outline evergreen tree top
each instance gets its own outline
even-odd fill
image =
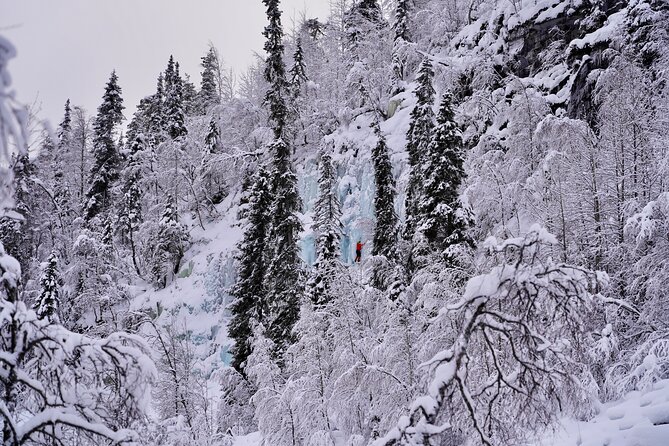
[[[122,112],[125,108],[123,105],[122,90],[118,83],[118,77],[114,69],[111,74],[109,81],[106,85],[102,103],[98,108],[98,113],[94,123],[94,127],[97,137],[111,137],[114,127],[122,122],[124,118]]]
[[[431,60],[426,56],[423,60],[419,68],[418,75],[416,79],[417,85],[415,92],[418,100],[417,103],[418,106],[428,105],[432,105],[434,102],[435,91],[433,87],[432,82],[434,75],[433,66]]]
[[[167,67],[165,71],[164,76],[165,90],[169,90],[174,81],[175,77],[175,63],[173,55],[170,56]]]
[[[409,41],[408,30],[409,0],[397,0],[397,5],[395,15],[395,21],[393,25],[393,29],[395,33],[395,39]]]
[[[219,69],[219,62],[217,53],[214,47],[211,46],[206,55],[201,58],[201,65],[203,69],[201,73],[201,82],[200,95],[202,99],[202,104],[203,108],[200,112],[206,113],[208,108],[220,101],[216,74]]]
[[[162,98],[164,94],[164,76],[162,72],[158,75],[157,81],[156,94],[154,95],[161,99],[163,99]]]
[[[295,86],[299,86],[309,79],[306,74],[306,69],[304,63],[304,57],[302,45],[302,39],[298,37],[296,43],[296,47],[295,51],[293,55],[293,59],[294,63],[290,71],[291,85]]]
[[[71,112],[70,99],[67,99],[64,108],[64,115],[63,119],[59,125],[57,134],[60,146],[66,145],[68,141],[71,130]]]
[[[286,121],[287,109],[285,98],[287,87],[285,68],[283,57],[284,52],[283,37],[283,30],[281,22],[281,12],[279,8],[279,0],[262,0],[266,7],[266,11],[269,23],[264,29],[263,34],[266,39],[264,46],[267,56],[264,73],[265,78],[269,85],[269,88],[265,96],[265,102],[268,106],[270,111],[270,117],[273,123],[275,138],[281,138]]]
[[[381,8],[377,1],[378,0],[362,0],[350,9],[352,13],[355,16],[361,17],[369,22],[379,24],[383,22],[383,16]]]
[[[320,156],[319,169],[319,195],[315,207],[314,228],[320,232],[333,231],[338,233],[341,232],[341,223],[338,219],[342,216],[336,187],[337,185],[337,177],[335,167],[332,161],[332,154],[328,151],[323,151]]]
[[[178,222],[178,213],[175,204],[174,199],[172,194],[168,194],[166,199],[165,206],[162,217],[160,223],[162,225],[170,225],[174,224]]]

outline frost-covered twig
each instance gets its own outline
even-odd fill
[[[547,423],[552,416],[552,404],[561,405],[563,396],[559,386],[576,381],[570,378],[577,371],[580,352],[577,347],[582,332],[583,322],[594,301],[592,292],[604,276],[573,266],[553,263],[541,254],[541,246],[556,243],[555,238],[540,227],[534,227],[527,235],[500,243],[489,241],[491,251],[503,255],[505,262],[488,273],[470,280],[460,301],[445,308],[440,315],[459,320],[459,333],[450,348],[440,352],[421,366],[430,370],[431,379],[426,395],[417,399],[406,416],[384,437],[374,442],[374,446],[431,444],[429,439],[443,433],[446,425],[464,432],[471,428],[482,445],[489,445],[512,441],[512,427],[507,420],[512,420],[516,429],[524,424]]]

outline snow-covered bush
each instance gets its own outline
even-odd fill
[[[594,305],[594,291],[603,284],[606,277],[575,266],[555,262],[543,251],[558,241],[541,227],[534,227],[526,236],[510,239],[500,243],[493,239],[488,241],[489,249],[499,258],[500,264],[487,273],[473,278],[468,282],[462,299],[441,309],[440,317],[456,320],[457,329],[453,343],[421,366],[431,374],[426,396],[416,398],[409,411],[385,437],[377,441],[375,445],[419,445],[436,436],[448,434],[468,438],[477,437],[479,442],[486,445],[514,443],[531,428],[539,428],[550,423],[559,409],[568,407],[569,400],[583,390],[576,377],[588,376],[583,362],[585,349],[583,334]]]

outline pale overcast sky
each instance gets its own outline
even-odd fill
[[[130,118],[140,98],[154,91],[157,74],[164,69],[170,54],[174,54],[182,69],[199,86],[200,58],[206,52],[209,40],[218,48],[226,63],[239,74],[253,61],[253,51],[261,52],[263,44],[262,30],[266,20],[262,0],[0,0],[0,32],[17,46],[18,56],[9,66],[19,98],[23,103],[41,102],[42,110],[41,116],[49,119],[54,127],[61,118],[64,102],[69,97],[74,105],[83,105],[90,113],[94,113],[101,100],[104,86],[112,69],[116,69],[123,92],[126,118]],[[282,0],[284,27],[289,30],[294,19],[306,11],[307,16],[326,20],[329,11],[328,0]]]

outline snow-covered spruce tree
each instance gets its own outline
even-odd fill
[[[150,266],[152,277],[157,286],[164,288],[174,276],[178,273],[183,256],[188,247],[190,240],[189,234],[184,226],[180,223],[173,196],[168,194],[165,202],[163,214],[158,226],[158,230],[153,239],[148,242],[151,251]]]
[[[58,267],[58,258],[56,253],[52,252],[49,257],[43,270],[40,282],[41,291],[35,303],[34,309],[40,319],[46,319],[52,322],[58,322],[59,318],[61,290],[63,284]]]
[[[392,59],[392,65],[394,81],[393,93],[397,94],[404,91],[404,87],[403,82],[406,76],[407,52],[410,39],[409,36],[409,7],[410,0],[398,0],[396,5],[394,22],[393,25],[394,37]]]
[[[165,91],[164,106],[164,124],[166,132],[170,137],[175,140],[187,134],[188,132],[185,123],[183,80],[180,75],[179,70],[179,64],[175,62],[173,56],[170,56],[165,74],[164,85]]]
[[[215,49],[212,45],[205,56],[201,60],[201,66],[203,70],[201,73],[201,81],[199,94],[200,114],[206,114],[211,107],[220,104],[221,100],[218,85],[217,78],[220,77],[218,56]]]
[[[454,266],[455,254],[454,250],[463,244],[473,244],[467,232],[472,223],[470,213],[460,204],[459,191],[465,177],[464,164],[464,145],[457,125],[454,118],[450,94],[444,94],[437,118],[437,122],[425,159],[422,176],[424,180],[422,199],[419,204],[418,231],[423,233],[432,251],[443,254],[447,264]]]
[[[265,278],[265,287],[267,291],[268,319],[268,334],[281,352],[292,339],[292,327],[297,319],[299,311],[299,301],[302,294],[302,268],[298,245],[301,223],[297,213],[301,206],[301,202],[297,189],[297,179],[292,169],[292,164],[290,160],[291,150],[283,140],[278,139],[268,147],[274,152],[274,168],[272,173],[274,198],[269,213],[271,217],[269,232],[269,240],[267,244],[269,262]]]
[[[499,242],[492,238],[487,241],[490,250],[500,258],[500,263],[489,272],[470,279],[460,300],[442,309],[440,317],[448,317],[457,323],[453,344],[423,364],[431,374],[427,394],[416,399],[407,416],[402,417],[396,427],[373,445],[419,445],[430,444],[450,436],[459,442],[475,436],[482,445],[517,444],[527,434],[551,423],[560,409],[568,410],[580,395],[587,392],[589,375],[583,362],[587,345],[582,334],[589,329],[588,323],[597,297],[594,293],[607,283],[606,275],[571,265],[552,262],[549,250],[558,240],[536,224],[526,236]]]
[[[302,269],[298,243],[301,230],[301,223],[297,213],[301,208],[301,202],[297,189],[297,179],[293,169],[291,148],[284,139],[287,119],[286,97],[288,93],[288,87],[283,59],[284,47],[282,42],[283,36],[279,0],[262,0],[265,5],[269,23],[263,33],[266,38],[265,49],[267,53],[264,75],[269,87],[265,97],[265,103],[268,108],[275,139],[268,148],[273,157],[272,183],[273,201],[270,210],[271,217],[267,247],[268,265],[265,282],[267,293],[268,317],[266,321],[268,335],[275,345],[279,357],[292,340],[292,328],[299,315],[299,301],[302,294]]]
[[[164,77],[161,72],[157,80],[156,91],[153,95],[149,97],[149,101],[146,112],[148,117],[147,127],[148,126],[147,135],[149,139],[149,143],[154,147],[156,146],[165,139],[166,130],[166,126],[165,122],[166,118],[165,113],[165,96]]]
[[[57,139],[57,143],[53,145],[58,151],[40,151],[40,159],[44,162],[46,157],[52,165],[53,175],[54,179],[58,178],[62,188],[64,187],[63,180],[63,171],[67,156],[64,152],[68,152],[70,148],[70,142],[72,135],[72,111],[69,98],[67,99],[64,108],[63,120],[59,124],[56,133]],[[54,196],[58,195],[54,190]]]
[[[62,219],[71,214],[74,207],[71,201],[71,193],[72,179],[65,175],[66,170],[69,171],[67,164],[73,161],[71,145],[73,136],[72,121],[72,111],[69,98],[67,100],[64,107],[64,116],[58,127],[57,134],[58,139],[57,152],[49,161],[56,163],[53,166],[53,183],[52,188],[54,200],[58,206],[57,211]]]
[[[340,56],[342,65],[336,64],[337,69],[346,69],[346,77],[344,86],[344,110],[353,115],[358,115],[372,110],[380,116],[387,116],[389,95],[392,90],[392,71],[387,67],[392,51],[392,34],[386,24],[377,0],[365,0],[351,5],[342,18],[343,29],[337,39],[344,40],[343,50]],[[337,107],[342,108],[341,102]]]
[[[346,13],[344,19],[345,28],[350,49],[355,50],[360,40],[364,38],[367,33],[372,30],[383,26],[384,22],[383,13],[381,8],[376,0],[361,0],[358,2],[354,3]]]
[[[298,37],[295,44],[295,51],[293,55],[293,64],[289,72],[289,83],[292,97],[295,98],[300,95],[308,79],[304,62],[304,56],[301,37]]]
[[[308,284],[308,296],[315,305],[322,305],[331,299],[329,292],[331,280],[335,279],[337,268],[340,264],[341,253],[340,248],[340,240],[343,228],[340,218],[342,214],[337,192],[337,183],[336,172],[332,162],[332,157],[329,152],[325,151],[321,154],[319,166],[319,194],[314,209],[314,217],[313,230],[317,234],[316,243],[317,257],[312,274]]]
[[[90,186],[86,195],[87,200],[84,213],[87,221],[98,215],[107,211],[112,206],[112,189],[119,176],[121,157],[115,140],[117,128],[124,118],[122,112],[124,108],[121,93],[121,88],[118,84],[118,78],[114,70],[106,86],[103,101],[99,108],[93,126],[94,130],[93,145],[93,165],[90,171]]]
[[[63,119],[60,123],[58,127],[57,133],[58,141],[59,145],[66,145],[69,143],[70,135],[72,128],[72,119],[71,112],[70,99],[67,99],[64,108],[64,114]]]
[[[236,341],[232,349],[233,360],[231,365],[241,373],[245,374],[245,362],[251,352],[251,340],[253,333],[252,320],[261,321],[267,317],[267,306],[266,295],[267,291],[264,287],[265,276],[267,264],[266,252],[270,249],[266,246],[267,238],[268,215],[272,200],[271,187],[271,178],[268,170],[261,165],[256,174],[249,192],[246,213],[247,220],[243,238],[238,245],[239,253],[236,258],[239,263],[238,270],[238,279],[231,292],[235,299],[231,306],[232,317],[228,325],[228,335]]]
[[[379,255],[391,260],[395,260],[397,256],[398,230],[398,218],[395,211],[394,202],[396,194],[396,185],[392,170],[392,165],[387,144],[384,136],[377,125],[374,130],[377,135],[377,143],[372,152],[372,159],[374,167],[375,192],[374,199],[374,209],[376,221],[373,244],[373,255]]]
[[[145,344],[137,338],[119,333],[107,339],[98,340],[70,332],[46,319],[41,319],[19,299],[18,284],[21,275],[19,263],[7,255],[0,242],[0,358],[1,370],[0,377],[0,439],[3,445],[18,446],[29,444],[70,444],[84,442],[87,437],[91,442],[110,441],[118,443],[135,439],[133,432],[119,428],[128,418],[141,416],[144,397],[154,373]],[[7,63],[15,54],[14,47],[0,35],[0,115],[2,119],[0,127],[0,215],[4,216],[11,211],[13,174],[7,167],[13,150],[18,149],[20,156],[26,153],[26,111],[13,101],[6,69]],[[125,419],[116,418],[115,409],[126,413]],[[113,387],[107,385],[110,380],[116,381]]]
[[[406,148],[409,155],[410,174],[406,192],[406,220],[404,232],[404,236],[408,241],[412,239],[418,223],[420,202],[422,197],[423,179],[422,167],[427,154],[433,131],[435,118],[433,108],[435,92],[432,83],[434,74],[432,64],[429,58],[425,57],[420,67],[416,81],[418,85],[414,92],[417,98],[417,104],[411,112],[411,119],[409,129],[407,133],[407,143]]]
[[[123,181],[121,207],[118,219],[121,232],[126,237],[131,249],[133,265],[138,275],[142,275],[140,269],[137,257],[137,245],[136,234],[143,220],[142,205],[142,187],[141,189],[143,162],[143,154],[146,146],[146,142],[143,135],[139,135],[131,143],[130,150],[127,163],[121,175]]]

